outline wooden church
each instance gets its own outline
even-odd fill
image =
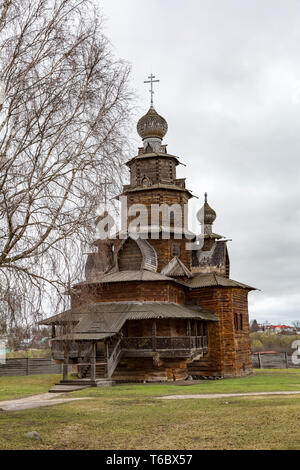
[[[138,121],[137,130],[144,144],[138,149],[138,154],[127,162],[130,172],[130,184],[124,186],[122,196],[126,196],[128,208],[135,204],[143,204],[149,210],[148,229],[152,236],[144,237],[133,237],[129,232],[94,241],[97,252],[89,253],[86,261],[85,280],[73,286],[69,293],[71,301],[71,309],[40,322],[52,327],[52,357],[63,364],[62,384],[78,384],[103,385],[115,382],[142,382],[241,376],[251,373],[252,369],[249,334],[248,307],[248,293],[255,288],[230,279],[230,266],[226,239],[212,230],[217,213],[208,205],[206,194],[203,207],[198,211],[199,235],[185,231],[180,239],[178,235],[185,223],[186,215],[175,219],[171,210],[168,228],[162,220],[155,226],[151,225],[151,208],[153,204],[182,207],[182,215],[192,195],[185,185],[185,179],[176,179],[176,167],[180,163],[178,157],[168,153],[167,148],[162,142],[168,128],[166,120],[155,111],[152,100],[150,110]],[[72,378],[67,379],[71,364],[73,373]]]

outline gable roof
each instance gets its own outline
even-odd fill
[[[226,261],[226,254],[228,257],[227,250],[227,240],[220,240],[212,246],[211,250],[205,251],[200,249],[193,251],[192,261],[193,266],[205,267],[209,266],[214,267],[223,267],[225,271]]]
[[[180,276],[184,276],[190,278],[192,277],[192,273],[189,270],[180,259],[176,256],[162,269],[161,274],[168,276],[173,276],[175,277]]]

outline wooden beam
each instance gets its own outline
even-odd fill
[[[188,335],[190,339],[189,344],[190,342],[190,349],[192,348],[192,344],[191,331],[191,323],[190,319],[188,319],[187,324],[187,337]]]
[[[92,381],[95,381],[96,377],[96,343],[94,340],[92,343],[91,361],[91,368],[90,377]]]
[[[286,368],[289,368],[288,357],[288,353],[287,352],[283,353],[285,354],[285,360]]]
[[[262,362],[261,355],[259,352],[258,355],[259,368],[262,368]]]
[[[156,343],[157,329],[157,325],[155,319],[152,324],[152,347],[154,352],[156,349]]]
[[[69,357],[68,352],[69,351],[65,350],[64,355],[63,372],[63,379],[64,381],[68,379],[68,367]]]

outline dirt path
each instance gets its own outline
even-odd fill
[[[75,401],[88,399],[88,397],[80,398],[60,398],[64,393],[45,393],[41,394],[32,396],[19,399],[12,400],[0,401],[0,411],[17,411],[27,409],[39,408],[41,407],[55,405],[71,401]]]
[[[237,393],[230,393],[208,394],[204,394],[182,395],[172,395],[160,397],[156,397],[159,399],[169,400],[178,399],[208,399],[237,397],[252,396],[262,396],[267,395],[265,396],[274,395],[296,395],[300,394],[300,391],[275,391],[273,392],[259,392]]]
[[[38,408],[46,406],[51,406],[69,402],[89,399],[89,397],[75,398],[59,398],[65,394],[61,393],[45,393],[18,399],[12,400],[0,401],[0,411],[19,411],[21,410]],[[236,397],[259,396],[284,395],[299,395],[300,391],[276,391],[272,392],[259,392],[237,393],[200,394],[186,395],[172,395],[160,397],[155,397],[163,400],[186,399],[208,399],[225,398]]]

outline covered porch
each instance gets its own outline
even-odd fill
[[[132,358],[140,359],[152,357],[154,369],[165,360],[177,359],[191,361],[200,359],[208,350],[208,322],[217,321],[216,314],[200,307],[189,307],[176,304],[152,302],[115,302],[91,304],[81,308],[83,312],[73,312],[77,317],[68,317],[70,322],[66,323],[66,316],[56,319],[52,326],[52,355],[54,359],[63,363],[63,378],[62,383],[70,382],[68,378],[68,369],[71,364],[78,375],[71,382],[84,381],[97,386],[101,381],[110,381],[120,361]]]

